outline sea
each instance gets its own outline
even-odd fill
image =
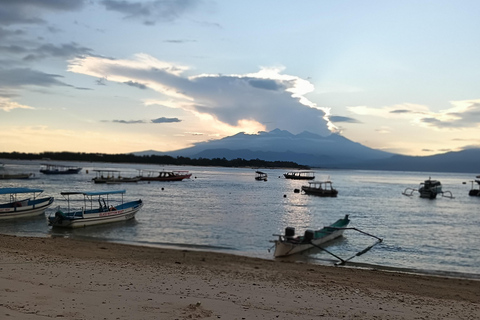
[[[330,180],[338,191],[337,198],[326,198],[295,192],[308,182],[285,179],[283,175],[291,169],[259,169],[268,174],[268,181],[254,180],[256,168],[195,167],[55,161],[55,164],[79,166],[83,168],[79,174],[63,175],[46,175],[39,172],[42,161],[0,160],[8,172],[32,172],[33,178],[25,180],[0,180],[0,187],[23,187],[44,189],[42,196],[55,196],[54,205],[46,211],[45,216],[13,220],[0,220],[0,234],[39,237],[56,237],[124,243],[145,246],[221,252],[258,258],[293,261],[301,263],[332,265],[339,261],[332,255],[317,248],[285,258],[273,258],[273,242],[288,227],[294,227],[296,234],[303,234],[305,230],[317,230],[349,214],[350,226],[362,231],[346,230],[343,237],[324,246],[329,252],[343,259],[352,258],[345,267],[377,269],[480,279],[480,197],[468,196],[477,173],[416,172],[313,169],[317,181]],[[126,190],[124,201],[142,199],[145,205],[137,214],[134,220],[70,230],[53,229],[46,223],[46,216],[53,214],[58,207],[65,208],[67,202],[60,193],[64,191],[100,191],[104,190]],[[94,184],[95,170],[117,170],[123,176],[137,176],[140,171],[187,170],[193,174],[190,179],[174,182],[140,182],[108,185]],[[440,180],[444,191],[449,191],[454,197],[420,198],[417,192],[408,197],[402,194],[407,188],[418,189],[420,183],[428,179]],[[371,249],[360,255],[356,254],[373,245]],[[380,243],[370,234],[381,239]]]

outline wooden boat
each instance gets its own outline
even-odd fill
[[[273,240],[275,249],[274,253],[274,257],[279,257],[286,256],[301,252],[323,244],[343,235],[344,230],[350,222],[348,214],[345,217],[336,221],[332,224],[321,229],[313,231],[314,230],[306,230],[303,236],[295,236],[295,229],[291,227],[287,227],[285,230],[285,235],[278,235],[278,240]]]
[[[145,171],[146,173],[142,171],[141,171],[139,176],[137,177],[142,181],[180,181],[184,179],[188,179],[190,178],[192,174],[187,171],[182,171],[178,170],[176,171]]]
[[[256,171],[255,180],[260,181],[267,181],[267,179],[268,175],[265,173],[260,171]]]
[[[143,204],[141,199],[124,203],[123,196],[126,190],[118,190],[116,191],[103,191],[81,192],[62,192],[61,195],[67,200],[67,207],[64,211],[58,208],[54,214],[48,217],[48,224],[53,227],[72,228],[82,227],[115,222],[128,220],[134,218],[136,213],[142,208]],[[71,207],[71,196],[83,196],[83,207],[75,209]],[[112,199],[111,195],[117,195],[121,193],[121,201]]]
[[[307,186],[303,186],[302,185],[301,190],[306,194],[314,195],[324,197],[336,197],[338,193],[338,191],[337,190],[333,188],[332,183],[331,181],[313,181],[311,182],[307,182],[310,184]]]
[[[419,189],[408,188],[404,190],[402,194],[408,196],[412,196],[414,192],[418,192],[421,198],[435,199],[439,193],[444,197],[453,198],[452,192],[448,191],[444,191],[443,192],[441,182],[437,180],[433,180],[429,179],[424,181],[425,182],[420,183]]]
[[[30,173],[6,173],[0,172],[0,180],[15,179],[28,179],[34,174]]]
[[[469,190],[469,195],[472,196],[480,196],[480,175],[478,175],[474,181],[471,181],[472,185],[472,187],[470,191]],[[474,183],[476,183],[477,188],[474,187]]]
[[[0,188],[0,195],[6,195],[8,198],[7,202],[0,204],[0,219],[8,219],[28,217],[44,214],[46,209],[53,203],[54,199],[53,197],[37,198],[44,191],[41,189],[19,188]],[[32,194],[32,197],[28,198],[24,198],[18,195],[23,195],[26,194]]]
[[[305,180],[311,180],[315,179],[315,177],[314,172],[308,171],[294,171],[292,172],[288,172],[284,174],[284,176],[286,179]]]
[[[141,181],[139,177],[126,177],[121,175],[120,171],[116,170],[94,170],[96,173],[96,177],[92,179],[93,182],[97,184],[110,184],[129,183]]]
[[[42,164],[41,167],[40,172],[44,174],[78,174],[82,169],[81,167],[71,166],[62,165],[46,164]]]

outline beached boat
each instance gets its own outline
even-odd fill
[[[295,229],[291,227],[287,227],[285,230],[285,235],[278,235],[278,240],[273,240],[275,249],[274,253],[274,257],[279,257],[286,256],[301,252],[321,245],[343,235],[345,229],[348,225],[350,221],[348,215],[345,215],[345,217],[336,221],[332,224],[321,229],[313,231],[314,230],[306,230],[303,236],[295,236]]]
[[[469,195],[472,196],[480,196],[480,175],[478,175],[474,181],[471,181],[472,185],[470,192],[469,190]],[[476,189],[474,186],[475,182],[476,184]]]
[[[0,188],[0,194],[7,198],[0,205],[0,219],[8,219],[28,217],[39,215],[44,213],[47,208],[53,203],[54,199],[53,197],[37,198],[44,191],[41,189],[19,188]],[[24,198],[24,194],[31,194],[31,197]]]
[[[338,193],[338,191],[337,190],[333,188],[332,183],[331,181],[310,181],[308,186],[302,186],[301,189],[305,194],[314,195],[324,197],[336,197]]]
[[[136,213],[142,208],[143,204],[141,199],[124,203],[123,195],[125,194],[126,190],[118,190],[114,191],[103,191],[81,192],[62,192],[61,195],[67,200],[67,207],[63,210],[59,207],[56,212],[48,217],[48,222],[51,227],[73,228],[82,227],[128,220],[134,218]],[[71,208],[71,202],[75,201],[69,198],[72,196],[83,196],[83,206],[80,208]],[[114,200],[114,195],[121,195],[121,200]]]
[[[184,171],[178,170],[176,171],[141,171],[139,176],[137,177],[142,181],[180,181],[184,179],[188,179],[190,178],[192,174],[188,171],[182,170]]]
[[[442,197],[453,198],[452,192],[448,191],[443,191],[442,186],[440,181],[436,180],[432,180],[430,179],[423,181],[425,182],[420,183],[419,189],[410,188],[406,188],[402,194],[408,196],[412,196],[416,192],[418,192],[420,197],[422,198],[435,199],[439,193]]]
[[[140,181],[140,177],[128,177],[122,176],[120,171],[116,170],[94,170],[96,173],[96,177],[93,178],[92,181],[97,184],[111,184],[130,183],[134,183]]]
[[[305,180],[311,180],[315,179],[315,177],[314,172],[308,171],[291,171],[293,172],[288,172],[284,174],[284,176],[286,179]]]
[[[62,165],[46,164],[42,164],[40,170],[41,173],[46,174],[78,174],[82,169],[81,167],[73,166]]]
[[[255,180],[260,181],[267,181],[268,175],[265,173],[260,171],[256,171],[255,174]]]

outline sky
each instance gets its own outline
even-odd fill
[[[371,148],[406,155],[423,156],[480,147],[480,1],[472,0],[372,1],[364,0],[306,0],[302,1],[272,0],[176,0],[0,0],[0,152],[38,152],[49,151],[124,153],[151,150],[166,152],[185,148],[200,142],[226,137],[241,132],[253,134],[278,128],[296,134],[307,131],[323,135],[338,134]]]

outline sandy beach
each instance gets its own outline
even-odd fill
[[[480,319],[480,280],[462,279],[384,271],[325,266],[251,258],[219,253],[133,246],[113,243],[82,241],[63,238],[37,238],[0,235],[0,319],[197,319],[451,319]]]

